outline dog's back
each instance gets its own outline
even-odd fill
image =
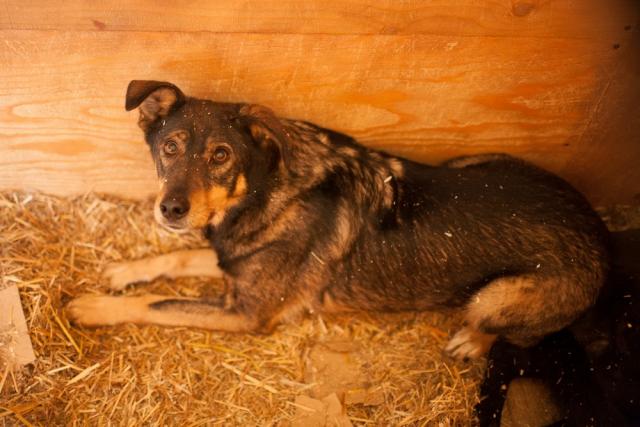
[[[372,310],[418,310],[467,305],[469,321],[475,330],[509,337],[511,341],[526,344],[568,324],[595,301],[607,270],[606,229],[584,198],[563,180],[529,164],[505,155],[486,155],[455,160],[438,168],[361,150],[332,163],[330,174],[305,195],[304,202],[320,213],[315,223],[319,231],[315,253],[336,253],[325,293],[330,302]],[[340,153],[344,145],[337,143],[334,151]]]
[[[529,275],[555,277],[562,276],[578,282],[585,289],[584,302],[574,301],[578,305],[593,302],[606,268],[605,228],[586,201],[562,180],[519,160],[504,157],[499,159],[462,168],[432,167],[403,161],[403,175],[387,183],[394,191],[394,198],[387,212],[377,212],[383,220],[374,232],[362,233],[339,275],[354,279],[349,289],[357,289],[358,282],[367,283],[366,292],[371,304],[376,304],[370,283],[379,283],[381,303],[390,309],[423,309],[443,305],[460,305],[490,281],[506,277]],[[338,197],[349,200],[353,191],[342,183],[336,187],[344,189]],[[398,298],[389,300],[391,290],[399,292]]]

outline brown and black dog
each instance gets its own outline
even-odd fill
[[[187,251],[115,266],[107,271],[114,289],[162,275],[222,275],[227,290],[219,301],[159,296],[83,296],[69,303],[68,316],[78,324],[94,326],[128,322],[191,326],[228,331],[267,332],[282,321],[312,310],[357,310],[402,311],[464,307],[467,324],[449,341],[447,352],[461,358],[481,356],[498,336],[519,345],[533,344],[545,335],[565,327],[595,302],[608,270],[607,231],[584,197],[560,178],[508,155],[494,154],[457,158],[438,166],[424,165],[363,147],[351,137],[305,122],[280,118],[260,105],[223,103],[187,97],[172,83],[153,81],[131,81],[126,94],[126,110],[140,109],[139,123],[155,161],[160,182],[154,217],[163,225],[176,231],[201,227],[214,250]]]

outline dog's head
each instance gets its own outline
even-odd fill
[[[138,123],[144,132],[156,165],[160,186],[154,209],[154,215],[158,223],[177,231],[219,224],[230,209],[241,204],[253,191],[253,186],[265,180],[280,168],[286,157],[284,140],[287,136],[280,122],[269,109],[257,105],[220,103],[187,97],[172,83],[153,81],[132,81],[128,86],[126,98],[126,110],[139,108],[140,116]]]

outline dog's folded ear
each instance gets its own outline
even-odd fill
[[[179,88],[172,84],[167,82],[139,80],[134,80],[129,83],[127,90],[125,107],[127,111],[139,107],[140,111],[139,126],[146,131],[151,124],[158,119],[167,116],[172,109],[177,108],[185,102],[186,97]]]
[[[255,104],[246,104],[240,110],[240,120],[246,123],[249,132],[253,140],[264,149],[277,151],[279,159],[284,166],[289,166],[291,155],[291,146],[289,142],[289,137],[281,122],[278,118],[269,108]]]

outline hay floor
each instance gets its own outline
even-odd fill
[[[0,364],[0,425],[182,425],[290,425],[299,407],[295,397],[331,389],[333,376],[343,376],[353,370],[353,378],[339,378],[333,382],[375,388],[383,399],[346,405],[347,414],[354,425],[473,425],[473,409],[484,362],[461,363],[442,358],[441,351],[449,334],[456,329],[459,318],[429,313],[393,315],[373,314],[311,317],[298,324],[281,325],[273,335],[230,334],[191,329],[127,325],[112,328],[84,329],[69,325],[62,307],[73,297],[86,293],[107,293],[99,272],[110,262],[135,259],[187,247],[201,247],[207,245],[198,235],[176,236],[157,227],[151,216],[151,202],[133,202],[93,195],[69,199],[36,194],[0,192],[0,287],[18,285],[37,359],[35,364],[16,370]],[[211,279],[188,278],[174,281],[160,280],[125,290],[126,295],[150,292],[187,296],[210,295],[220,292],[221,284]],[[325,355],[329,363],[317,373],[318,353],[324,344],[329,349],[337,343],[344,348]],[[340,359],[351,369],[339,369]],[[315,383],[307,384],[312,370]]]
[[[347,405],[347,413],[354,425],[469,425],[483,363],[467,364],[443,360],[441,350],[456,321],[434,314],[322,316],[311,317],[298,324],[282,325],[270,336],[222,333],[178,328],[126,325],[113,328],[83,329],[68,324],[63,307],[72,297],[86,293],[107,293],[99,273],[108,262],[135,259],[180,248],[205,246],[199,235],[175,236],[157,227],[152,218],[150,201],[139,203],[92,195],[69,199],[22,193],[0,193],[0,287],[18,284],[37,359],[36,364],[16,371],[3,367],[0,371],[0,426],[22,423],[36,425],[288,425],[296,412],[295,396],[312,393],[314,384],[306,384],[310,355],[321,342],[347,341],[359,372],[353,372],[357,380],[366,378],[366,385],[381,389],[384,402]],[[126,290],[127,295],[154,291],[169,295],[210,295],[220,291],[221,284],[209,279],[188,278],[174,281],[160,280]],[[331,369],[323,375],[331,377]]]

